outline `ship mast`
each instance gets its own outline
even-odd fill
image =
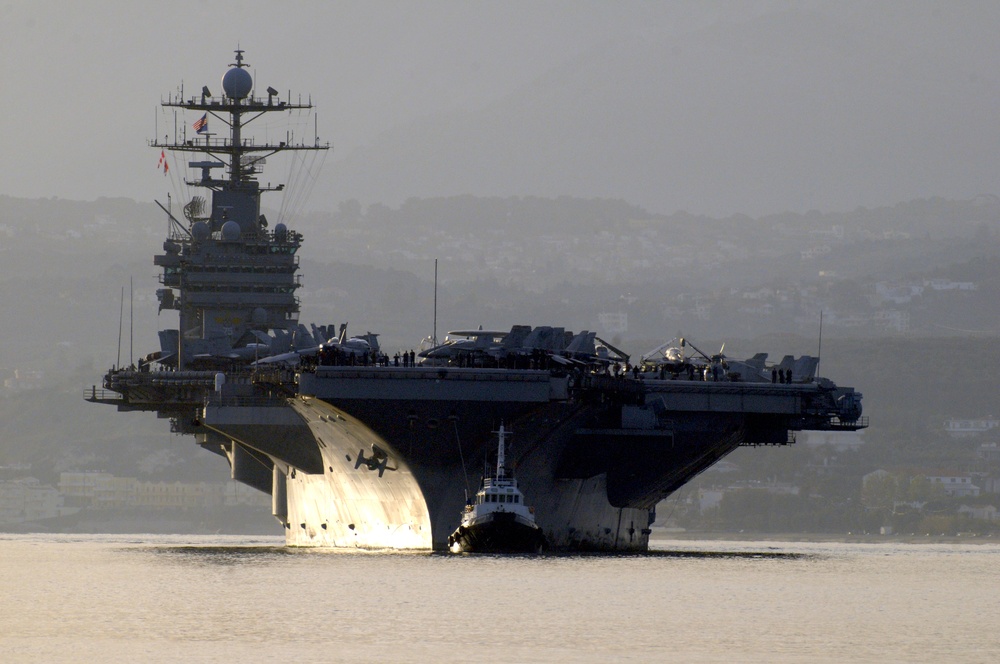
[[[216,138],[216,134],[198,131],[204,138],[187,139],[185,135],[161,141],[157,138],[150,143],[151,147],[180,152],[202,153],[215,158],[215,162],[195,162],[189,165],[203,169],[203,179],[185,182],[189,185],[206,187],[216,191],[242,189],[250,185],[258,194],[263,191],[281,191],[285,185],[261,187],[253,180],[267,156],[286,151],[328,150],[330,146],[315,139],[313,144],[295,143],[289,141],[257,143],[252,138],[244,140],[242,128],[266,113],[313,109],[312,104],[279,99],[279,92],[271,87],[267,87],[267,98],[254,96],[254,83],[241,49],[237,49],[235,60],[222,78],[223,96],[213,97],[207,86],[203,86],[201,93],[184,100],[182,92],[160,103],[164,107],[202,112],[205,119],[214,118],[229,126],[229,137]],[[224,166],[228,171],[228,180],[218,179],[209,176],[209,169]]]

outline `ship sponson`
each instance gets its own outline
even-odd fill
[[[377,367],[321,366],[293,374],[277,372],[215,380],[210,372],[122,372],[114,389],[123,390],[122,408],[165,409],[164,392],[213,385],[206,406],[191,405],[189,418],[175,417],[176,430],[198,435],[202,444],[228,457],[234,478],[273,494],[273,513],[284,524],[289,545],[444,550],[467,498],[473,494],[499,424],[512,430],[510,455],[527,502],[536,507],[536,518],[550,547],[568,549],[645,550],[655,504],[740,445],[786,444],[794,441],[794,431],[810,429],[855,429],[863,427],[852,388],[839,388],[825,380],[785,384],[670,380],[652,374],[624,377],[547,371],[437,367]],[[172,408],[183,411],[182,398]]]

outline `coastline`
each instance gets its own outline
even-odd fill
[[[705,531],[680,530],[653,526],[649,543],[675,541],[721,541],[742,542],[759,541],[766,542],[841,543],[882,544],[995,544],[1000,543],[1000,537],[970,535],[898,534],[889,535],[844,533],[845,534],[792,532],[776,533]]]
[[[139,532],[157,534],[215,534],[256,536],[265,535],[283,536],[283,528],[270,514],[262,512],[257,508],[228,508],[219,511],[183,510],[167,510],[145,511],[137,509],[102,510],[83,510],[72,515],[28,522],[0,524],[0,533],[93,534],[126,534]]]

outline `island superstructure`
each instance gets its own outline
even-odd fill
[[[266,99],[252,96],[253,80],[239,50],[235,60],[222,78],[223,96],[214,98],[206,85],[198,95],[185,99],[182,93],[161,103],[165,107],[201,113],[195,137],[188,139],[186,133],[171,140],[154,140],[150,145],[163,151],[198,154],[203,157],[188,164],[201,177],[186,184],[212,191],[210,205],[206,210],[204,197],[194,197],[184,208],[185,224],[170,215],[170,231],[161,255],[156,256],[153,263],[162,268],[162,288],[157,291],[160,310],[177,310],[179,319],[178,329],[161,331],[161,353],[149,359],[177,369],[218,366],[220,361],[255,359],[257,351],[264,352],[276,339],[289,339],[297,329],[299,305],[295,292],[301,284],[296,275],[301,236],[279,221],[271,230],[261,211],[261,193],[282,190],[284,185],[264,186],[256,180],[267,157],[277,153],[328,150],[327,143],[258,142],[243,133],[247,124],[265,115],[311,109],[311,104],[280,99],[275,89],[269,87]],[[228,130],[221,138],[207,131],[210,121],[222,123]]]
[[[559,327],[514,325],[509,330],[478,334],[421,353],[423,362],[388,357],[379,350],[377,333],[348,339],[343,327],[299,323],[298,254],[303,238],[279,219],[272,229],[260,211],[261,193],[283,189],[258,183],[265,157],[285,151],[326,150],[326,143],[256,142],[247,126],[263,114],[311,108],[268,87],[266,97],[256,93],[241,50],[223,77],[222,97],[213,97],[206,85],[198,95],[171,97],[162,104],[227,127],[227,136],[199,135],[152,142],[155,149],[200,155],[188,164],[202,176],[187,183],[211,191],[209,203],[193,197],[180,220],[170,214],[170,232],[154,262],[162,269],[159,310],[177,313],[177,328],[160,331],[160,347],[131,368],[112,368],[86,398],[125,410],[145,410],[170,419],[173,431],[194,436],[200,445],[227,458],[232,478],[272,495],[272,508],[290,545],[445,550],[468,496],[469,478],[492,449],[493,432],[501,422],[519,432],[515,466],[519,484],[551,549],[646,550],[656,503],[740,445],[785,445],[801,430],[856,430],[864,427],[860,393],[815,376],[815,358],[788,358],[770,368],[761,354],[741,364],[719,355],[620,373],[629,358],[587,330],[576,334]],[[768,378],[780,365],[782,382]]]

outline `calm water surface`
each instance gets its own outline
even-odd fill
[[[876,544],[660,541],[652,554],[621,556],[559,555],[533,557],[314,551],[284,549],[281,539],[147,535],[115,536],[0,535],[0,662],[272,661],[287,660],[373,662],[413,661],[584,662],[991,662],[1000,661],[1000,544]]]

